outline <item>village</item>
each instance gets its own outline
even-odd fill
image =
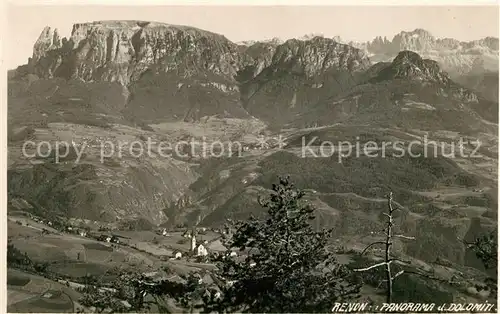
[[[185,277],[192,273],[201,274],[200,282],[211,282],[219,280],[212,272],[216,268],[215,261],[216,257],[242,259],[246,258],[245,252],[227,250],[223,244],[223,238],[226,232],[220,229],[203,227],[191,227],[159,228],[152,230],[121,230],[104,227],[91,228],[76,224],[62,218],[46,219],[27,212],[19,211],[8,214],[9,248],[10,257],[18,254],[21,259],[28,261],[15,264],[10,260],[9,282],[14,283],[21,280],[25,286],[19,286],[15,293],[25,293],[34,289],[40,292],[29,292],[38,297],[36,302],[44,303],[43,308],[55,310],[56,307],[75,308],[80,306],[78,301],[89,286],[94,286],[98,283],[101,291],[117,291],[110,282],[125,270],[131,271],[140,276],[150,284],[164,280],[175,282],[185,282]],[[67,299],[67,295],[71,295],[71,300],[65,300],[64,306],[56,302]],[[45,304],[55,294],[54,304]],[[55,292],[59,290],[67,293],[62,295]]]
[[[180,228],[175,228],[169,231],[165,228],[159,228],[153,231],[132,231],[112,230],[102,227],[97,230],[92,230],[88,227],[79,227],[66,223],[59,219],[50,220],[41,218],[30,213],[27,213],[27,217],[38,225],[45,226],[41,228],[30,225],[29,221],[25,219],[18,219],[14,222],[23,226],[41,230],[41,235],[49,235],[55,233],[66,234],[97,241],[112,247],[117,245],[127,247],[149,254],[154,255],[163,260],[167,260],[172,259],[199,262],[208,262],[211,257],[224,253],[231,257],[239,256],[236,251],[227,252],[221,240],[225,232],[219,229],[208,228],[204,227]]]

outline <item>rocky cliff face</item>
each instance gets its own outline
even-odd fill
[[[136,79],[147,69],[154,65],[157,71],[167,72],[176,71],[182,76],[187,76],[201,68],[220,76],[230,78],[235,75],[240,65],[245,63],[244,57],[239,53],[236,45],[228,40],[224,36],[189,27],[137,21],[104,21],[91,23],[75,24],[70,38],[61,45],[55,39],[57,33],[51,35],[50,28],[45,28],[35,45],[31,63],[36,66],[38,74],[45,77],[58,76],[69,78],[78,78],[88,81],[96,80],[117,81],[125,85]]]
[[[62,47],[61,40],[57,29],[52,29],[47,26],[43,30],[34,45],[33,56],[32,60],[35,62],[39,61],[41,58],[45,57],[48,51],[58,49]]]
[[[490,38],[469,42],[460,42],[454,39],[438,39],[423,29],[399,33],[391,40],[379,36],[369,43],[340,44],[341,38],[328,39],[314,34],[284,42],[275,39],[267,41],[235,44],[221,35],[191,27],[139,21],[102,21],[74,25],[70,39],[60,38],[56,29],[45,28],[34,46],[33,56],[29,62],[30,71],[44,78],[57,77],[77,79],[87,82],[117,82],[126,87],[121,112],[126,120],[134,119],[140,122],[151,123],[178,121],[195,122],[206,116],[216,115],[241,118],[257,117],[271,124],[285,125],[322,101],[346,92],[368,76],[377,81],[403,79],[437,83],[447,87],[457,73],[482,73],[498,63],[498,38]],[[376,60],[389,61],[370,67]]]
[[[272,64],[281,68],[286,67],[290,68],[293,72],[297,72],[309,77],[320,74],[331,69],[354,71],[365,70],[370,64],[369,60],[363,52],[353,47],[339,43],[333,40],[317,36],[311,39],[303,40],[292,39],[277,47],[276,52],[273,58]]]
[[[499,38],[489,37],[468,42],[464,42],[451,38],[436,38],[429,32],[423,29],[416,29],[412,31],[403,31],[395,35],[391,40],[386,37],[377,36],[372,41],[364,42],[356,42],[343,39],[337,36],[331,38],[338,42],[344,43],[357,48],[365,52],[370,58],[373,63],[392,61],[400,51],[406,50],[415,52],[423,57],[437,61],[440,66],[445,71],[449,73],[455,78],[461,75],[482,73],[489,71],[498,71],[498,62]]]
[[[247,54],[253,59],[253,63],[244,70],[240,74],[244,76],[245,74],[252,78],[256,76],[265,68],[271,65],[272,60],[278,46],[283,43],[276,41],[266,41],[264,42],[256,42],[249,45],[242,45],[242,51]],[[245,79],[240,76],[240,81]]]
[[[78,78],[87,81],[117,81],[124,85],[136,80],[149,68],[158,73],[173,72],[184,78],[205,71],[231,82],[238,72],[253,66],[252,76],[256,76],[265,68],[278,63],[288,63],[293,60],[308,76],[335,65],[335,66],[353,70],[367,60],[360,51],[317,36],[300,40],[293,40],[283,43],[277,40],[240,44],[235,44],[221,35],[190,27],[138,21],[101,21],[74,25],[70,38],[61,40],[56,30],[46,26],[34,46],[33,56],[29,62],[39,76],[50,77]]]
[[[291,123],[305,111],[309,111],[317,105],[317,103],[341,93],[356,84],[356,76],[370,67],[370,61],[363,52],[356,48],[339,43],[333,40],[317,36],[307,40],[292,39],[276,47],[274,54],[268,67],[264,68],[258,75],[243,82],[240,87],[241,99],[243,105],[249,113],[273,125],[281,125]],[[302,120],[301,125],[309,123]]]
[[[56,31],[46,28],[34,46],[33,56],[29,62],[30,71],[43,78],[60,77],[67,79],[77,79],[87,82],[117,82],[126,88],[124,95],[126,99],[122,113],[127,117],[150,123],[158,123],[164,121],[197,121],[204,116],[219,115],[242,118],[249,117],[247,105],[249,99],[266,81],[273,80],[280,75],[286,80],[293,78],[298,89],[303,89],[299,82],[305,80],[310,87],[316,90],[340,72],[347,73],[368,69],[370,62],[364,53],[356,48],[317,36],[301,40],[293,39],[282,43],[276,40],[245,45],[235,44],[221,35],[190,27],[138,21],[102,21],[90,23],[75,24],[69,39],[60,39]],[[257,116],[266,117],[275,113],[259,112],[252,111]],[[300,90],[291,102],[300,103]],[[331,92],[339,91],[334,88]]]
[[[70,39],[61,39],[56,30],[46,27],[35,44],[30,64],[38,75],[45,77],[57,76],[79,78],[88,81],[97,80],[116,81],[126,85],[135,80],[146,70],[154,65],[155,71],[166,72],[177,72],[186,77],[202,69],[221,76],[230,81],[241,70],[251,71],[252,77],[258,75],[265,67],[269,66],[277,47],[290,45],[275,38],[265,41],[254,41],[235,44],[220,35],[190,27],[138,21],[102,21],[91,23],[75,24]],[[498,38],[489,37],[468,42],[463,42],[450,38],[436,38],[425,29],[416,29],[409,32],[403,31],[395,35],[392,40],[378,36],[369,42],[361,43],[343,40],[337,36],[331,39],[362,50],[373,62],[390,61],[401,51],[407,50],[415,52],[426,58],[434,60],[447,72],[453,76],[482,73],[486,71],[497,71],[499,42]],[[323,37],[311,34],[302,37],[297,41],[304,42]]]

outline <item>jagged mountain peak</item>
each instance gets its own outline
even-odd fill
[[[283,40],[277,37],[273,37],[273,38],[261,40],[252,40],[240,41],[236,43],[236,44],[244,46],[252,46],[258,44],[259,44],[279,45],[283,43]]]
[[[393,37],[392,42],[396,49],[400,50],[425,51],[432,49],[434,45],[435,40],[434,36],[427,31],[423,29],[416,29],[410,32],[401,32]]]
[[[406,79],[440,83],[445,84],[449,84],[451,81],[447,73],[442,71],[436,61],[428,59],[423,59],[419,54],[408,50],[400,52],[389,65],[381,70],[377,75],[376,80],[399,79]]]
[[[422,36],[430,38],[434,38],[434,36],[428,31],[422,28],[417,28],[411,31],[402,31],[397,35],[404,35],[417,36]]]
[[[473,42],[477,44],[478,45],[483,45],[495,51],[498,51],[499,49],[499,38],[495,37],[486,37],[482,39]]]
[[[484,62],[484,68],[483,70],[497,71],[498,67],[498,38],[492,37],[487,37],[482,39],[470,41],[462,41],[452,38],[437,38],[428,31],[422,28],[418,28],[411,31],[403,31],[395,35],[392,40],[383,39],[379,36],[365,44],[356,44],[354,45],[364,50],[371,56],[372,60],[381,61],[387,61],[395,57],[400,51],[409,50],[419,53],[423,57],[437,61],[442,68],[454,77],[476,71],[477,67],[474,65],[478,62]]]
[[[265,67],[273,63],[281,63],[291,58],[311,75],[322,69],[334,66],[351,70],[366,66],[369,62],[360,50],[347,45],[338,43],[339,39],[332,39],[315,35],[301,39],[292,39],[282,42],[276,38],[266,41],[246,44],[242,46],[232,42],[222,35],[187,26],[136,20],[108,20],[74,24],[70,38],[61,41],[57,33],[52,32],[50,28],[44,30],[34,47],[34,52],[30,64],[35,74],[44,77],[78,78],[87,81],[115,81],[127,86],[148,70],[156,72],[174,72],[183,77],[188,77],[200,74],[205,75],[209,72],[218,76],[224,81],[235,83],[234,78],[240,70],[253,64],[256,76]]]
[[[61,48],[62,44],[62,41],[57,28],[52,29],[50,26],[45,26],[34,45],[33,52],[33,59],[38,60],[46,55],[47,51]]]
[[[403,64],[407,63],[414,64],[422,63],[423,60],[421,56],[417,53],[412,51],[406,50],[400,52],[393,61],[393,64]]]
[[[333,39],[317,36],[306,40],[290,39],[276,48],[272,63],[281,66],[285,65],[294,68],[301,68],[306,76],[311,76],[332,68],[354,71],[367,68],[370,62],[364,52],[358,49],[348,45],[339,43]]]
[[[312,39],[316,37],[323,37],[325,36],[321,33],[309,33],[311,34],[306,34],[296,39],[303,40],[308,40]]]
[[[230,79],[234,76],[238,69],[239,64],[243,63],[237,50],[237,46],[222,35],[192,27],[155,22],[139,21],[97,21],[93,22],[74,24],[70,38],[59,43],[54,38],[45,28],[34,47],[33,58],[29,61],[36,74],[43,77],[51,77],[78,78],[87,81],[117,81],[124,85],[128,84],[153,66],[157,72],[180,71],[184,77],[205,70]]]

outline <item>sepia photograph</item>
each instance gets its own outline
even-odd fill
[[[6,313],[497,313],[499,57],[499,5],[468,2],[446,5],[359,3],[254,5],[249,1],[223,5],[207,1],[186,5],[163,3],[107,3],[11,1],[6,4],[2,62],[7,72],[5,90],[6,144]]]

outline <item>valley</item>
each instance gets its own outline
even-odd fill
[[[385,225],[386,194],[392,192],[399,211],[395,219],[397,228],[417,241],[395,241],[393,251],[439,279],[437,284],[409,277],[407,284],[419,287],[415,302],[433,302],[432,295],[420,292],[430,288],[446,302],[478,302],[493,297],[473,287],[488,274],[479,260],[464,243],[498,228],[498,96],[498,80],[472,60],[470,50],[481,47],[483,64],[498,62],[498,38],[458,44],[466,65],[450,74],[446,72],[456,60],[442,59],[444,43],[419,30],[418,48],[426,41],[433,50],[415,52],[405,34],[396,35],[392,42],[378,40],[367,47],[322,37],[245,45],[233,43],[224,36],[192,27],[140,21],[104,21],[74,24],[71,37],[62,39],[50,26],[42,31],[29,62],[8,73],[8,242],[34,262],[46,265],[43,271],[17,265],[8,269],[9,311],[70,312],[88,308],[79,303],[90,276],[111,284],[123,270],[185,283],[188,272],[213,269],[214,264],[191,257],[175,258],[175,252],[189,253],[189,241],[182,235],[189,230],[208,229],[201,238],[211,252],[223,252],[226,248],[216,240],[223,236],[222,228],[228,219],[245,220],[251,215],[262,218],[266,213],[258,203],[259,197],[267,195],[278,176],[289,175],[298,188],[305,189],[307,202],[316,208],[313,229],[333,228],[333,237],[328,246],[345,265],[360,263],[356,255],[377,238]],[[68,228],[85,230],[88,234],[120,235],[120,243],[110,243],[70,232]],[[375,284],[367,284],[362,290],[373,300],[384,302]],[[381,62],[372,62],[374,49],[387,57]],[[404,302],[409,297],[400,285],[397,299]]]

